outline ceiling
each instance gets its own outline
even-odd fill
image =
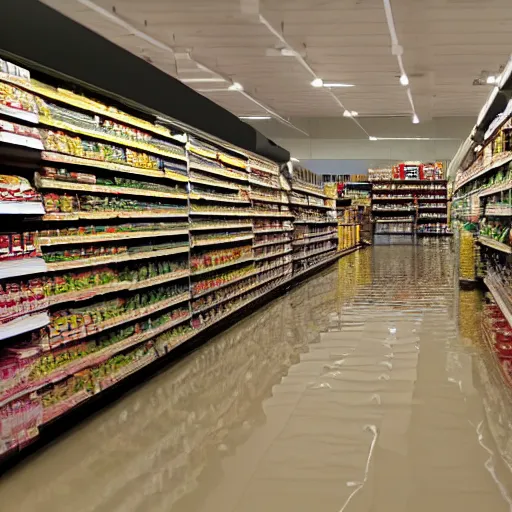
[[[396,56],[391,54],[391,39],[382,0],[43,0],[49,5],[124,48],[145,59],[172,76],[187,80],[209,78],[218,81],[186,83],[190,86],[237,115],[266,115],[269,110],[280,119],[339,117],[345,108],[366,117],[387,116],[411,116],[413,112],[405,88],[399,84],[400,71]],[[476,116],[490,91],[490,86],[473,86],[473,81],[484,70],[494,73],[507,62],[511,50],[512,4],[511,0],[390,0],[399,43],[403,48],[403,64],[410,81],[410,88],[416,112],[421,120],[450,116]],[[314,88],[309,84],[315,76],[327,81],[350,83],[356,87],[335,89]],[[305,60],[278,55],[283,47],[296,50]],[[226,90],[232,82],[241,83],[244,92]]]

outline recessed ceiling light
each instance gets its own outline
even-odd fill
[[[320,78],[315,78],[311,83],[312,86],[318,88],[323,86],[323,80]]]
[[[326,88],[347,88],[354,87],[354,84],[338,83],[325,83],[322,85]]]
[[[420,121],[417,115],[415,114],[414,113],[412,120],[413,124],[419,124]]]
[[[356,111],[351,111],[351,115],[352,117],[356,117],[358,116],[358,112]]]
[[[409,80],[406,74],[402,74],[400,77],[400,84],[404,86],[410,85],[409,84]]]
[[[270,116],[240,116],[239,119],[244,120],[269,120],[273,118]]]
[[[344,117],[356,117],[358,116],[358,112],[354,111],[351,111],[345,110],[343,114]]]
[[[373,136],[369,136],[369,140],[372,141],[377,141],[378,139],[377,137]]]
[[[243,86],[239,83],[237,82],[233,82],[228,88],[228,90],[233,91],[242,91],[244,90]]]

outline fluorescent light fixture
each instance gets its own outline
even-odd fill
[[[297,162],[301,161],[300,160],[294,157],[291,157],[291,161]]]
[[[356,117],[358,116],[358,112],[354,111],[345,110],[343,114],[344,117],[348,117],[348,118],[352,117]]]
[[[244,120],[269,120],[273,118],[270,116],[239,116],[239,119]]]
[[[237,82],[233,82],[228,88],[228,90],[233,91],[242,91],[244,90],[243,86],[239,83]]]
[[[497,81],[497,80],[496,76],[492,75],[489,75],[486,80],[486,83],[490,85],[494,85]]]
[[[369,136],[369,140],[372,141],[377,141],[378,139],[377,137],[373,136]]]
[[[359,115],[357,111],[351,111],[351,116],[353,117],[357,117]]]
[[[412,123],[415,124],[419,124],[420,121],[417,115],[415,114],[414,114],[412,119]]]
[[[208,83],[221,82],[225,82],[226,80],[222,78],[181,78],[180,81],[185,84],[190,83]]]
[[[426,137],[374,137],[370,136],[368,140],[383,141],[420,141],[443,140],[457,140],[459,139],[451,138]]]
[[[400,84],[404,86],[405,86],[409,85],[409,81],[408,77],[405,73],[400,76]]]
[[[319,88],[323,86],[324,84],[322,79],[320,78],[315,78],[311,83],[312,86],[316,88]]]
[[[354,84],[338,83],[325,83],[324,82],[323,87],[328,88],[348,88],[356,86]]]

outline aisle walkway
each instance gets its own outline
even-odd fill
[[[0,483],[1,510],[53,512],[397,512],[511,512],[512,477],[499,458],[488,428],[501,437],[498,441],[506,450],[508,439],[501,412],[496,410],[499,393],[488,373],[493,371],[480,353],[477,328],[478,294],[456,294],[449,245],[432,240],[419,247],[376,247],[352,255],[211,341],[208,345],[54,443],[4,477]],[[457,320],[459,304],[464,321],[459,334]],[[491,405],[489,425],[483,404]]]

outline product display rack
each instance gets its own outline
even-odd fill
[[[374,235],[396,235],[412,237],[419,236],[446,236],[451,235],[448,225],[448,200],[447,181],[440,179],[407,179],[403,180],[395,179],[375,179],[372,183],[372,211],[375,227]]]
[[[293,243],[292,242],[293,252],[291,256],[293,260],[293,273],[295,274],[303,272],[327,259],[334,257],[338,249],[338,235],[336,227],[337,223],[335,216],[336,201],[325,194],[323,185],[319,176],[295,164],[291,173],[291,183],[290,202],[294,218]]]
[[[321,188],[298,178],[290,188],[276,163],[198,135],[159,125],[88,98],[83,94],[48,86],[34,80],[26,70],[0,62],[0,212],[4,225],[0,238],[0,376],[0,455],[13,454],[38,436],[40,429],[174,350],[241,311],[338,258],[335,221]],[[305,197],[306,204],[292,205]]]

